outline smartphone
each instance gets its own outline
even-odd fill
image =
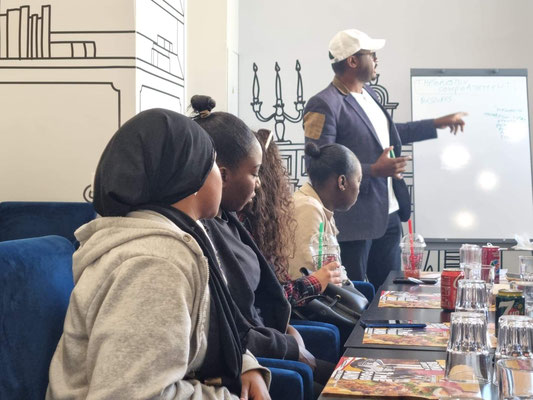
[[[360,320],[361,326],[365,328],[408,328],[421,329],[426,327],[426,324],[424,323],[415,322],[407,320]]]
[[[437,279],[427,278],[414,278],[416,279],[402,277],[400,278],[395,278],[393,281],[394,284],[423,284],[432,285],[437,283]]]

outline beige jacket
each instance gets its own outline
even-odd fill
[[[289,259],[289,273],[292,279],[296,279],[302,276],[299,270],[303,266],[314,272],[315,268],[310,249],[310,242],[313,235],[319,232],[319,226],[322,221],[324,224],[324,232],[336,236],[338,233],[335,223],[332,211],[325,208],[317,193],[313,188],[310,183],[306,183],[293,195],[295,210],[295,217],[297,224],[295,239],[296,246],[294,256]]]
[[[154,212],[134,212],[127,217],[99,218],[81,227],[75,234],[81,245],[73,257],[74,288],[64,323],[64,331],[51,362],[46,399],[235,399],[226,388],[205,385],[191,377],[202,364],[206,354],[209,317],[208,263],[196,241],[164,217]],[[260,366],[250,353],[243,356],[243,372]]]

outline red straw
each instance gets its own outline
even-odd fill
[[[413,241],[414,237],[413,232],[412,221],[410,218],[408,221],[409,234],[410,246],[410,253],[411,269],[414,269],[415,262],[414,251],[414,243]]]

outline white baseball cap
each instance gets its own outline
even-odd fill
[[[332,64],[346,59],[360,50],[376,51],[384,47],[385,43],[385,39],[372,39],[365,33],[355,29],[349,29],[338,32],[329,43],[329,51]]]

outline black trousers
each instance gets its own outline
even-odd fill
[[[383,284],[390,271],[401,269],[401,254],[399,245],[402,235],[402,227],[398,212],[389,214],[387,230],[382,237],[376,239],[351,241],[340,242],[341,256],[342,262],[346,269],[348,277],[352,280],[364,280],[366,279],[374,285],[376,289]]]

